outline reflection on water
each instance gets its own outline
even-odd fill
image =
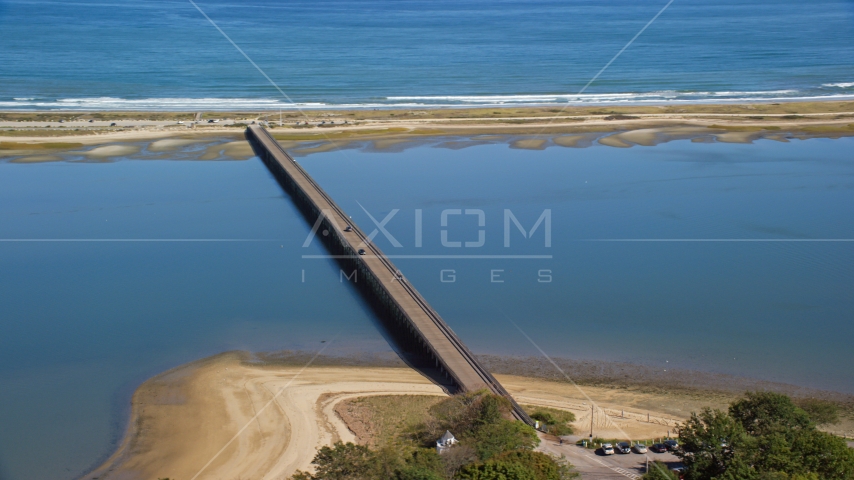
[[[653,147],[512,149],[505,138],[435,139],[389,152],[367,147],[317,153],[298,159],[367,233],[377,229],[376,241],[401,269],[476,353],[536,355],[507,319],[513,319],[552,356],[638,362],[660,368],[703,369],[854,393],[847,367],[851,362],[854,243],[779,241],[852,238],[852,139],[759,143],[747,145],[677,141]],[[345,332],[334,349],[337,354],[389,351],[368,310],[331,261],[301,256],[325,254],[319,242],[302,247],[310,228],[259,161],[195,162],[135,161],[147,159],[227,159],[241,153],[231,137],[196,143],[140,143],[131,157],[111,156],[101,164],[80,153],[58,154],[65,162],[0,165],[0,239],[236,239],[228,242],[0,242],[0,327],[0,479],[75,477],[105,455],[121,430],[130,393],[141,380],[166,368],[225,350],[314,349],[337,332]],[[645,242],[601,241],[628,239],[739,239],[775,241]],[[547,209],[550,213],[551,247],[545,247],[546,219],[530,233]]]

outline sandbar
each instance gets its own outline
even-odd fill
[[[79,152],[89,157],[98,158],[105,158],[131,155],[140,151],[140,147],[136,145],[108,145],[94,148],[87,151]]]

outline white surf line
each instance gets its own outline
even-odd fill
[[[579,95],[583,93],[594,81],[598,79],[601,74],[639,37],[652,23],[656,21],[659,16],[676,0],[671,0],[635,35],[601,70],[578,92]]]
[[[624,51],[643,33],[648,27],[653,24],[675,0],[669,0],[669,2],[641,29],[637,33],[617,54],[613,56],[609,62],[593,77],[587,83],[576,95],[580,95],[594,82],[604,73],[617,58],[621,56]],[[568,100],[564,105],[549,121],[545,127],[539,132],[541,133],[549,124],[553,123],[554,119],[566,110],[571,104]]]
[[[245,59],[250,62],[285,99],[290,103],[292,107],[302,115],[305,120],[311,120],[299,105],[290,98],[261,68],[206,14],[193,0],[188,0],[208,21],[211,25],[217,29],[228,42],[232,44]],[[324,132],[322,131],[319,133],[339,151],[344,151],[337,148],[337,144]]]
[[[295,102],[263,71],[231,38],[192,0],[188,0],[208,21],[215,28],[240,52],[242,56],[254,66],[283,97],[295,107],[301,114],[306,115],[299,108]]]
[[[340,332],[315,353],[313,357],[282,387],[278,391],[264,406],[260,408],[257,412],[209,461],[189,480],[195,480],[211,463],[215,461],[217,457],[252,424],[262,412],[274,402],[291,384],[295,380],[308,368],[325,349],[335,341],[340,334]]]

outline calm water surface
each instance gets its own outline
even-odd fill
[[[520,150],[489,140],[462,150],[463,139],[439,139],[391,153],[362,148],[313,155],[298,159],[366,232],[394,212],[384,226],[400,247],[378,232],[376,240],[387,254],[409,256],[394,261],[476,353],[537,355],[509,321],[513,320],[551,355],[723,372],[854,393],[851,312],[854,308],[854,244],[842,242],[791,242],[786,240],[854,238],[854,139],[758,143],[753,145],[704,144],[679,141],[654,147]],[[340,331],[334,353],[390,351],[369,310],[328,259],[302,258],[326,253],[316,240],[302,247],[310,229],[257,158],[246,161],[164,161],[153,158],[198,158],[204,149],[193,147],[171,154],[143,152],[111,163],[88,163],[71,154],[68,162],[38,164],[0,163],[0,239],[241,239],[233,242],[0,242],[0,476],[3,480],[74,478],[106,455],[123,429],[129,396],[138,383],[163,369],[226,350],[314,349]],[[510,219],[510,247],[504,247],[504,215],[508,209],[528,231],[545,210],[551,211],[551,247],[545,247],[545,224],[525,239]],[[758,242],[606,242],[602,239],[752,239]],[[421,210],[422,246],[416,247],[416,210]],[[547,258],[460,258],[456,256],[551,256]],[[462,241],[460,248],[442,245],[442,230],[447,242]]]

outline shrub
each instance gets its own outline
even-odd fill
[[[798,400],[797,405],[808,414],[809,418],[817,425],[827,425],[834,424],[839,422],[839,408],[835,403],[813,398]]]
[[[464,467],[459,473],[456,478],[460,480],[538,480],[534,473],[522,465],[516,463],[498,462],[487,462],[485,463],[475,464]]]
[[[539,440],[534,429],[522,422],[505,420],[503,419],[496,423],[484,425],[476,430],[471,437],[464,438],[464,442],[470,438],[473,442],[478,455],[481,460],[487,460],[501,453],[513,450],[532,449],[539,444]]]
[[[528,471],[532,472],[537,480],[561,480],[561,472],[557,463],[550,457],[544,453],[527,450],[517,450],[503,453],[495,457],[495,462],[515,463],[524,466]]]

